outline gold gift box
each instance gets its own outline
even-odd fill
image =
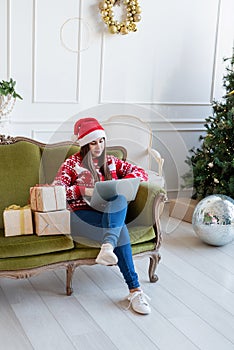
[[[170,200],[169,212],[169,216],[179,219],[186,222],[192,223],[192,219],[194,210],[196,206],[199,201],[188,198],[177,198],[179,199],[174,199]]]
[[[11,236],[28,235],[33,234],[32,214],[31,209],[29,206],[21,207],[17,205],[12,205],[10,206],[4,210],[3,214],[4,226],[5,236]]]

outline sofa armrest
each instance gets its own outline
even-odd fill
[[[149,146],[148,151],[149,153],[156,162],[157,162],[158,166],[158,172],[159,176],[162,176],[163,174],[163,169],[164,159],[162,158],[160,153],[156,150],[150,147]]]
[[[127,215],[126,222],[129,226],[150,226],[154,225],[156,220],[158,220],[160,213],[161,208],[160,204],[166,200],[166,195],[165,190],[161,188],[152,182],[141,182],[139,188],[136,199],[129,204],[128,209]]]

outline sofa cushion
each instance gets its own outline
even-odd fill
[[[139,244],[139,243],[152,241],[155,237],[155,234],[153,226],[145,227],[147,226],[136,226],[138,227],[133,227],[129,228],[129,231],[131,243],[133,245]],[[88,247],[84,245],[86,244],[84,243],[88,243],[89,241],[85,242],[85,239],[82,239],[82,242],[77,241],[76,242],[74,237],[74,239],[74,244],[75,248],[81,248],[83,249]],[[92,244],[90,240],[90,245],[89,248],[92,248],[100,246],[99,245],[98,243],[94,243]]]
[[[128,206],[126,221],[129,227],[132,226],[141,226],[143,225],[148,226],[152,226],[154,223],[154,218],[155,220],[154,213],[151,211],[154,210],[154,205],[155,199],[158,194],[165,194],[165,190],[159,187],[153,183],[148,181],[144,181],[140,183],[136,198],[135,200],[130,202]]]
[[[17,257],[2,259],[0,259],[0,275],[2,270],[12,271],[19,270],[37,268],[44,266],[61,262],[66,261],[70,261],[79,259],[83,259],[86,261],[83,263],[87,263],[87,259],[95,259],[100,249],[92,248],[86,248],[80,249],[73,249],[67,250],[60,252],[54,252],[49,254],[29,256],[23,257]],[[151,241],[144,243],[132,245],[132,249],[133,255],[136,254],[156,249],[155,248],[155,243]]]
[[[50,147],[50,145],[40,147],[42,160],[42,165],[40,173],[40,183],[51,183],[54,179],[59,168],[66,158],[67,158],[73,154],[79,152],[80,148],[78,145],[61,145]],[[107,148],[107,154],[111,154],[121,159],[125,158],[125,149],[119,145],[115,147],[111,147]]]
[[[69,235],[57,235],[45,236],[29,235],[9,237],[4,236],[3,230],[0,230],[0,259],[4,258],[23,257],[27,256],[38,255],[70,249],[74,247],[73,241]]]
[[[129,231],[131,242],[132,245],[150,241],[155,238],[155,232],[153,226],[148,226],[150,227],[144,226],[138,226],[134,227],[130,227],[129,230]]]
[[[43,147],[41,147],[41,152],[42,166],[40,174],[40,183],[51,183],[54,179],[59,168],[66,158],[67,158],[71,155],[79,151],[80,147],[79,146],[71,145],[61,145],[50,147],[50,145]]]
[[[126,151],[123,147],[119,146],[114,146],[110,147],[107,147],[107,154],[112,155],[122,160],[125,160],[126,156]]]
[[[7,145],[1,145],[0,150],[0,221],[0,228],[3,228],[3,210],[10,205],[15,204],[22,206],[28,204],[30,187],[38,183],[39,177],[39,171],[41,158],[40,154],[40,150],[37,145],[24,141],[20,141],[13,144]]]

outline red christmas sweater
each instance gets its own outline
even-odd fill
[[[94,187],[94,180],[92,174],[85,168],[81,166],[82,162],[82,158],[80,153],[76,153],[65,160],[65,161],[61,166],[53,182],[54,185],[64,185],[66,189],[66,194],[68,205],[68,209],[73,210],[86,209],[90,209],[90,208],[83,198],[85,190],[85,188],[90,188]],[[141,181],[148,181],[148,174],[141,168],[137,166],[122,160],[110,155],[107,155],[107,163],[113,180],[117,179],[130,178],[140,177]],[[100,177],[100,181],[104,181],[104,176],[100,173],[98,165],[98,161],[94,159],[94,163],[97,171]]]

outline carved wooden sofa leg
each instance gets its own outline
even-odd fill
[[[70,264],[67,266],[66,273],[66,293],[69,297],[73,292],[72,283],[72,279],[74,271],[76,267],[75,264]]]
[[[158,277],[155,271],[159,262],[161,258],[160,254],[157,252],[153,252],[150,256],[149,270],[148,270],[150,282],[154,283],[155,282],[158,280]]]

